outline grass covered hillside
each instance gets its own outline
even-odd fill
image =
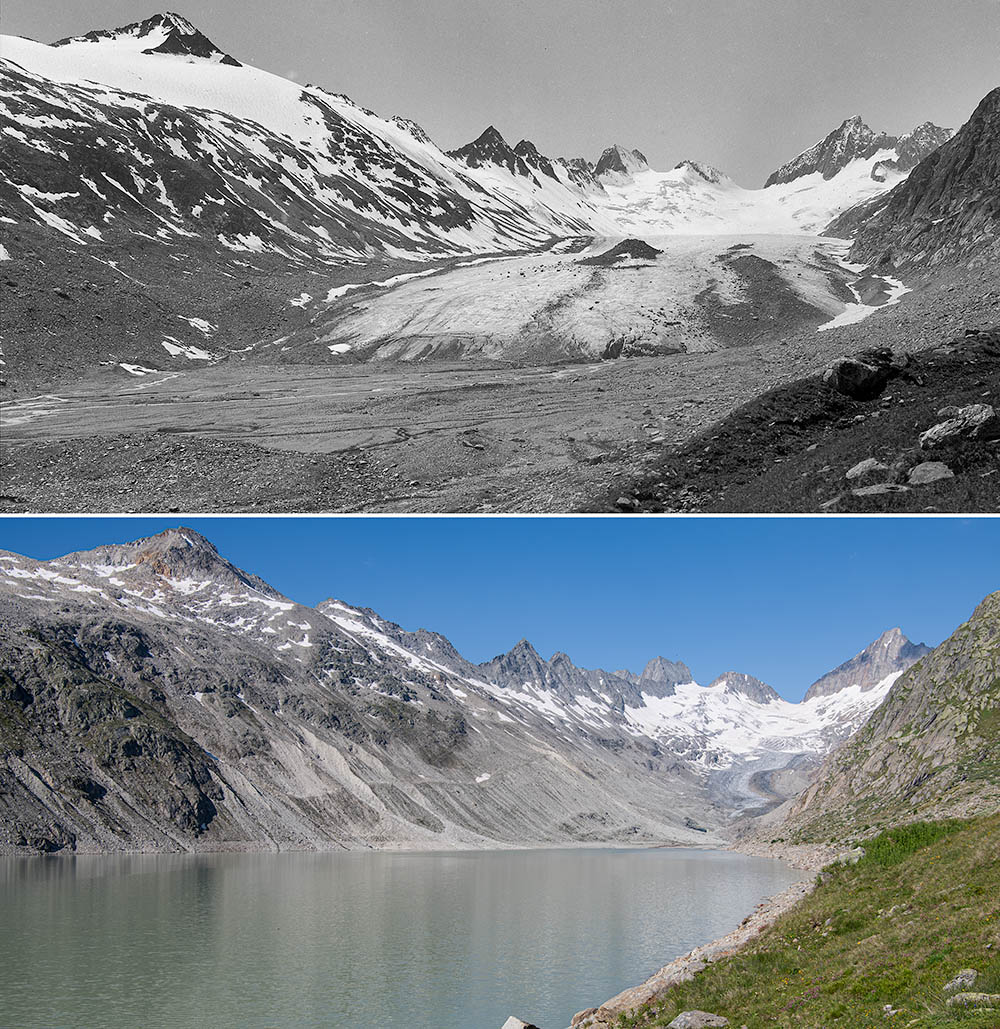
[[[667,1026],[682,1011],[700,1010],[726,1017],[732,1027],[812,1027],[816,1029],[864,1029],[889,1026],[918,1029],[996,1029],[1000,1024],[1000,996],[994,1010],[948,1003],[947,985],[961,970],[974,969],[979,975],[962,991],[1000,995],[1000,817],[994,815],[966,821],[920,822],[892,829],[864,842],[865,855],[856,865],[834,865],[822,871],[817,889],[739,953],[710,965],[691,981],[670,989],[664,1000],[616,1023],[623,1027]]]

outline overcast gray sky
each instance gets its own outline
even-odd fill
[[[595,158],[614,141],[643,150],[654,167],[665,170],[686,157],[713,163],[745,185],[759,185],[769,172],[857,112],[875,128],[900,133],[925,120],[957,128],[1000,77],[1000,0],[326,0],[169,0],[219,46],[247,63],[344,93],[382,115],[400,114],[416,119],[445,150],[466,143],[492,122],[513,143],[526,136],[546,154]],[[45,41],[138,20],[156,12],[155,0],[3,0],[2,30]]]

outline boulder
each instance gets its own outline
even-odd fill
[[[842,394],[856,400],[870,400],[876,398],[884,389],[894,371],[889,364],[871,363],[854,358],[845,358],[834,361],[824,372],[823,381]]]
[[[974,969],[963,969],[958,972],[955,977],[946,984],[943,988],[943,992],[948,993],[953,993],[967,990],[974,985],[978,977],[978,972]]]
[[[514,1016],[510,1016],[504,1023],[501,1029],[537,1029],[537,1027]]]
[[[856,847],[851,850],[843,852],[834,858],[831,864],[855,865],[865,856],[866,852],[863,847]]]
[[[947,1002],[948,1006],[955,1006],[991,1010],[1000,1006],[1000,994],[992,994],[969,992],[960,992],[948,998]]]
[[[852,490],[853,495],[861,497],[908,491],[909,487],[902,485],[891,483],[879,483]]]
[[[943,479],[955,477],[953,471],[945,464],[941,462],[922,462],[910,470],[908,482],[912,485],[923,485]]]
[[[860,479],[873,475],[888,471],[888,467],[886,465],[874,458],[868,458],[851,467],[846,473],[845,477],[849,480]]]
[[[945,441],[959,436],[983,440],[1000,439],[1000,420],[991,404],[974,404],[958,409],[957,415],[933,426],[920,435],[919,443],[922,448],[929,449],[939,445]]]
[[[714,1027],[726,1027],[730,1025],[729,1021],[725,1017],[697,1010],[683,1012],[674,1018],[668,1025],[668,1029],[714,1029]]]

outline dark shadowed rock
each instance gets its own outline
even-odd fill
[[[835,361],[824,372],[823,381],[844,395],[856,400],[870,400],[879,396],[892,376],[892,370],[888,364],[878,364],[854,358],[845,357]]]

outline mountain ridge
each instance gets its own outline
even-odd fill
[[[500,846],[566,842],[690,842],[721,838],[732,817],[785,799],[779,789],[760,794],[753,777],[822,753],[857,727],[885,695],[875,690],[795,705],[769,697],[758,703],[739,682],[700,687],[682,663],[653,659],[644,678],[579,668],[559,651],[546,662],[526,640],[481,666],[466,661],[440,632],[404,630],[371,611],[330,599],[312,608],[298,604],[226,559],[205,537],[183,527],[124,544],[110,544],[44,562],[0,552],[0,732],[8,758],[0,763],[6,848],[13,850],[183,850],[353,846]]]

